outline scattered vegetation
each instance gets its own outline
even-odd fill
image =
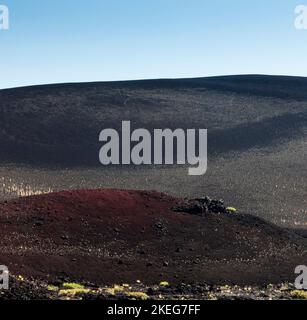
[[[160,286],[166,287],[170,285],[169,284],[167,281],[161,281],[160,284]]]
[[[137,300],[145,300],[149,299],[149,297],[146,293],[142,292],[128,292],[127,295],[128,297],[133,298]]]
[[[90,292],[90,289],[86,289],[82,288],[84,289],[63,289],[59,290],[58,294],[60,295],[58,296],[74,296],[82,294],[86,294]]]
[[[292,291],[291,292],[291,296],[296,299],[307,299],[307,291],[299,290],[294,290]]]
[[[63,283],[61,287],[60,288],[56,286],[52,285],[48,285],[47,288],[48,290],[56,293],[60,296],[74,296],[82,294],[86,294],[90,292],[91,290],[86,288],[82,285],[77,283]]]
[[[30,280],[21,276],[14,276],[12,275],[10,279],[10,290],[0,290],[0,300],[11,299],[32,299],[71,300],[94,300],[98,299],[107,300],[111,299],[144,300],[210,300],[246,299],[261,300],[280,300],[307,299],[307,291],[301,290],[296,290],[293,284],[288,283],[284,283],[277,285],[270,284],[266,286],[239,286],[233,285],[211,286],[204,283],[191,285],[183,283],[173,286],[169,285],[165,288],[167,282],[163,280],[160,284],[147,286],[142,283],[138,284],[126,284],[101,287],[103,286],[85,286],[81,284],[73,282],[68,282],[60,284],[45,284],[34,280]]]
[[[57,286],[52,285],[48,285],[47,287],[48,291],[52,291],[56,292],[60,290],[59,289]]]
[[[125,291],[126,287],[117,285],[114,285],[113,288],[108,288],[104,291],[108,294],[114,296],[117,294],[122,292]]]
[[[84,286],[80,284],[76,283],[63,283],[62,287],[64,288],[62,289],[84,289]]]

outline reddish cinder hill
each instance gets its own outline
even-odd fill
[[[172,283],[186,282],[193,283],[205,282],[212,283],[235,283],[239,284],[294,282],[294,266],[306,263],[306,239],[249,215],[214,214],[210,213],[202,217],[184,213],[175,212],[172,208],[183,201],[157,192],[110,190],[81,190],[22,198],[0,204],[0,263],[8,266],[11,272],[48,281],[59,279],[91,282],[99,285],[126,282],[134,282],[138,279],[147,284],[155,284],[162,280],[166,280]]]

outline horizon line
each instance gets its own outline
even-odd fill
[[[295,75],[279,74],[245,73],[240,74],[232,74],[216,75],[189,77],[173,77],[141,78],[131,79],[109,80],[104,80],[82,81],[63,81],[65,82],[36,83],[25,85],[4,87],[0,87],[0,91],[29,88],[41,87],[48,86],[67,85],[90,84],[98,84],[127,83],[137,82],[156,81],[165,81],[188,80],[206,79],[215,78],[240,77],[270,77],[293,78],[307,78],[307,76]]]

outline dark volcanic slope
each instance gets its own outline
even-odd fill
[[[120,128],[121,120],[131,120],[134,127],[158,128],[209,128],[209,152],[218,154],[237,150],[244,151],[256,146],[269,146],[284,140],[290,140],[302,134],[302,129],[306,127],[307,115],[306,105],[307,97],[307,78],[252,76],[238,76],[236,77],[225,77],[173,80],[162,80],[54,85],[21,88],[0,91],[0,126],[1,160],[36,163],[40,164],[97,165],[97,152],[100,146],[98,139],[99,132],[104,128]]]
[[[259,215],[266,214],[265,218],[279,224],[293,227],[306,228],[307,222],[306,206],[307,174],[306,162],[307,78],[260,76],[231,76],[210,78],[97,83],[51,85],[5,90],[0,91],[0,164],[0,177],[5,185],[2,197],[9,197],[11,191],[20,188],[21,182],[30,188],[44,190],[50,188],[54,190],[107,187],[147,189],[154,189],[181,196],[210,195],[215,198],[222,198],[243,210]],[[104,128],[119,128],[122,120],[131,120],[134,128],[209,128],[209,168],[205,177],[188,177],[186,167],[145,167],[141,168],[125,167],[102,168],[98,162],[98,153],[101,146],[98,141],[99,132]],[[64,171],[60,172],[48,169],[56,165]],[[30,168],[20,167],[26,163]],[[7,163],[14,163],[7,168]],[[35,171],[38,167],[42,172]]]
[[[99,284],[132,283],[138,279],[147,284],[158,283],[162,280],[167,280],[174,284],[183,281],[191,283],[197,283],[205,281],[209,283],[233,283],[244,284],[279,283],[283,281],[293,281],[293,270],[297,265],[306,263],[305,239],[249,215],[208,214],[204,217],[175,212],[171,209],[181,201],[157,192],[106,190],[88,190],[59,193],[19,199],[0,205],[1,264],[6,264],[12,273],[36,277],[51,281],[59,277],[77,281],[92,281]]]

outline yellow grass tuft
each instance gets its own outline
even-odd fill
[[[128,292],[127,295],[128,297],[138,300],[148,300],[149,298],[149,297],[146,293],[142,292]]]
[[[62,287],[65,289],[84,289],[84,286],[80,284],[76,283],[63,283]]]
[[[227,207],[226,210],[230,213],[236,213],[237,211],[237,209],[233,207]]]
[[[124,291],[126,287],[117,285],[113,285],[115,286],[112,288],[108,288],[104,291],[108,294],[113,296]]]
[[[56,286],[52,285],[48,285],[47,288],[48,291],[54,291],[54,292],[59,290],[60,289]]]
[[[82,288],[84,289],[62,289],[59,291],[59,295],[62,296],[66,296],[66,295],[70,296],[74,296],[78,294],[85,294],[90,292],[90,289],[86,289]]]
[[[291,291],[291,295],[293,298],[302,299],[307,299],[307,291],[299,290],[293,290],[295,291]]]

